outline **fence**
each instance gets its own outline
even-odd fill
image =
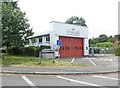
[[[90,47],[89,50],[89,54],[114,54],[114,48],[112,47]]]

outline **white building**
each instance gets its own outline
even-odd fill
[[[85,27],[82,26],[69,24],[53,21],[51,22],[50,23],[50,28],[49,32],[44,33],[34,36],[32,36],[28,37],[29,41],[29,45],[31,46],[35,45],[33,46],[39,46],[43,45],[47,46],[51,46],[51,49],[58,49],[60,50],[56,51],[57,55],[59,52],[61,58],[62,57],[76,57],[89,55],[89,50],[88,35],[88,29],[89,28]],[[32,38],[35,38],[36,40],[36,41],[33,45],[32,42]],[[61,43],[61,46],[57,45],[57,42],[57,40],[59,40],[62,42],[58,42],[59,43]]]

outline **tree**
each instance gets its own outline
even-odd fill
[[[109,37],[108,38],[108,42],[112,42],[113,44],[115,41],[115,37],[111,36]]]
[[[90,47],[96,47],[96,44],[99,43],[99,38],[91,38],[93,39],[89,39]]]
[[[87,27],[86,22],[82,17],[80,18],[76,16],[71,16],[73,17],[68,18],[65,23],[72,24],[79,25]]]
[[[103,42],[107,42],[108,40],[108,39],[107,35],[103,34],[102,34],[100,35],[99,36],[99,43]]]
[[[32,29],[29,29],[30,25],[28,22],[28,19],[26,18],[25,17],[26,14],[22,12],[18,6],[17,7],[17,3],[16,1],[14,2],[2,2],[2,45],[7,47],[16,46],[23,46],[27,37],[33,35]]]
[[[108,38],[108,36],[104,34],[100,34],[102,35],[98,35],[100,36],[95,38],[89,39],[90,47],[94,46],[92,47],[94,47],[98,44],[101,43],[101,44],[105,43],[105,42],[114,43],[117,37],[117,35],[113,36],[115,37],[109,36]],[[109,43],[106,43],[107,44]]]
[[[120,34],[118,34],[114,36],[117,41],[120,41]]]

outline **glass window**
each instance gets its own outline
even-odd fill
[[[42,41],[42,37],[40,37],[39,40],[40,44]]]
[[[50,41],[50,37],[48,36],[46,36],[46,42]]]

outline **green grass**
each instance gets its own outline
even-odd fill
[[[16,65],[23,66],[79,66],[83,67],[88,65],[84,63],[80,64],[82,63],[78,64],[80,63],[75,63],[71,64],[70,62],[66,61],[55,60],[55,62],[54,64],[52,59],[45,58],[41,58],[41,63],[39,63],[39,61],[40,59],[36,57],[26,56],[16,56],[4,54],[2,56],[2,61],[1,60],[0,63],[1,61],[3,66],[6,66]]]

